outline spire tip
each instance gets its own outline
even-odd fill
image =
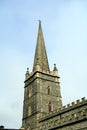
[[[39,21],[39,24],[41,24],[41,20],[37,20]]]

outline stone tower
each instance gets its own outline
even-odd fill
[[[62,102],[61,98],[60,85],[58,73],[58,71],[55,63],[53,71],[50,71],[47,55],[45,46],[43,34],[42,32],[41,21],[39,21],[39,25],[38,32],[36,48],[34,60],[33,69],[31,73],[30,74],[28,67],[25,75],[25,79],[24,96],[23,110],[23,114],[22,127],[26,130],[38,129],[38,125],[39,125],[38,121],[40,117],[57,109],[62,107]]]

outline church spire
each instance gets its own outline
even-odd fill
[[[39,19],[39,25],[38,32],[37,41],[35,55],[34,60],[33,71],[38,71],[36,70],[44,71],[45,72],[50,71],[48,61],[46,50],[44,41],[42,29],[41,25],[41,21]]]

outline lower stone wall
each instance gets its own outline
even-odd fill
[[[77,122],[76,124],[76,122],[72,124],[72,123],[68,125],[67,123],[67,126],[65,126],[59,127],[59,125],[57,129],[57,127],[55,128],[56,127],[52,128],[48,128],[48,130],[87,130],[87,120],[85,121]]]

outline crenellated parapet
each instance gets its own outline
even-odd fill
[[[82,98],[77,100],[70,103],[71,104],[64,105],[62,109],[64,108],[68,108],[68,109],[72,107],[74,107],[78,105],[82,104],[86,101],[87,101],[86,97],[84,97]]]
[[[84,97],[82,98],[72,102],[69,104],[65,105],[61,108],[56,109],[56,110],[51,112],[44,115],[42,115],[44,116],[40,118],[46,117],[49,117],[51,115],[56,115],[54,114],[59,113],[67,111],[71,111],[71,110],[79,107],[86,103],[87,103],[87,101],[86,97]]]
[[[41,128],[43,129],[41,130],[45,129],[49,129],[50,130],[56,128],[60,128],[64,126],[66,126],[72,124],[76,122],[81,122],[79,121],[86,120],[87,122],[87,101],[85,97],[81,98],[83,99],[77,100],[76,101],[71,103],[72,104],[67,104],[67,105],[62,107],[60,110],[55,110],[57,111],[51,112],[52,113],[46,115],[39,120],[40,124],[41,124],[40,127]]]

